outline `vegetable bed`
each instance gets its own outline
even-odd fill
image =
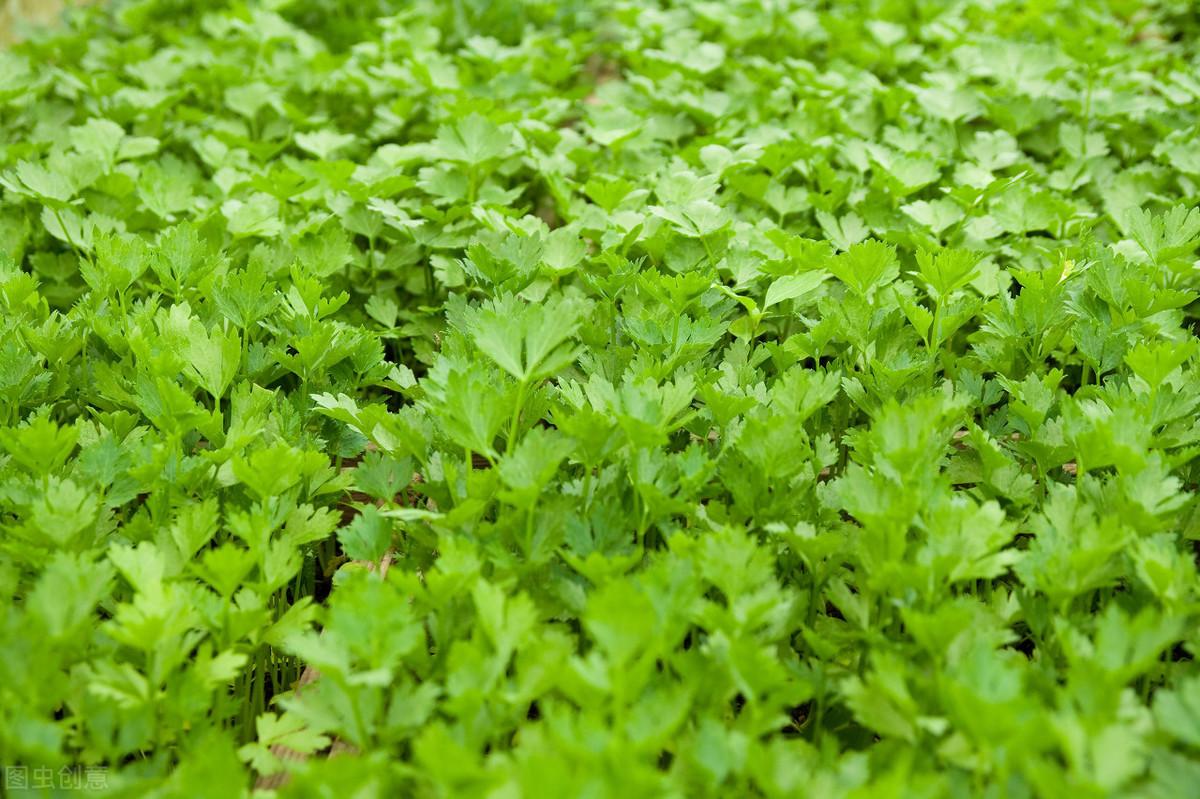
[[[1188,1],[530,1],[120,0],[70,12],[61,26],[0,52],[0,749],[5,795],[87,792],[126,797],[872,797],[1189,797],[1200,783],[1198,414],[1200,20]]]

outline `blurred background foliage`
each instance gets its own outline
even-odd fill
[[[22,33],[30,27],[51,24],[58,19],[64,8],[70,4],[77,4],[82,0],[0,0],[0,46],[10,44],[22,37]]]

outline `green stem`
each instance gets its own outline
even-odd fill
[[[73,239],[62,217],[57,208],[52,208],[53,215],[58,222],[63,233],[69,245],[75,252],[78,257],[91,263],[91,259]]]
[[[705,250],[710,266],[715,266],[715,256],[705,236],[700,236],[700,240]]]
[[[618,334],[617,315],[615,303],[616,298],[614,295],[614,306],[611,310],[612,314],[610,328],[610,351],[612,355],[612,362],[610,379],[616,382],[617,376],[617,370]]]
[[[509,426],[508,435],[505,447],[505,453],[506,455],[512,452],[515,442],[518,427],[527,389],[527,382],[523,378],[519,383],[515,402]]]
[[[474,205],[477,199],[478,183],[478,174],[476,169],[472,167],[468,172],[468,195],[467,199],[469,205]]]
[[[588,465],[585,470],[583,485],[583,491],[585,507],[585,511],[590,510],[590,506],[592,501],[593,483],[593,469]]]

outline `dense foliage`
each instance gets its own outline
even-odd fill
[[[103,767],[108,791],[133,796],[237,797],[282,768],[294,772],[280,795],[464,797],[1178,797],[1200,786],[1198,412],[1200,29],[1189,1],[1066,0],[451,2],[138,0],[85,10],[0,59],[0,765],[45,769]],[[305,664],[322,676],[294,690]]]

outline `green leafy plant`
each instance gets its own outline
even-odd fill
[[[7,795],[90,782],[116,796],[815,796],[1178,797],[1200,785],[1198,541],[1200,177],[1196,18],[1187,2],[672,2],[668,0],[411,2],[117,0],[84,8],[0,55],[0,734]]]

